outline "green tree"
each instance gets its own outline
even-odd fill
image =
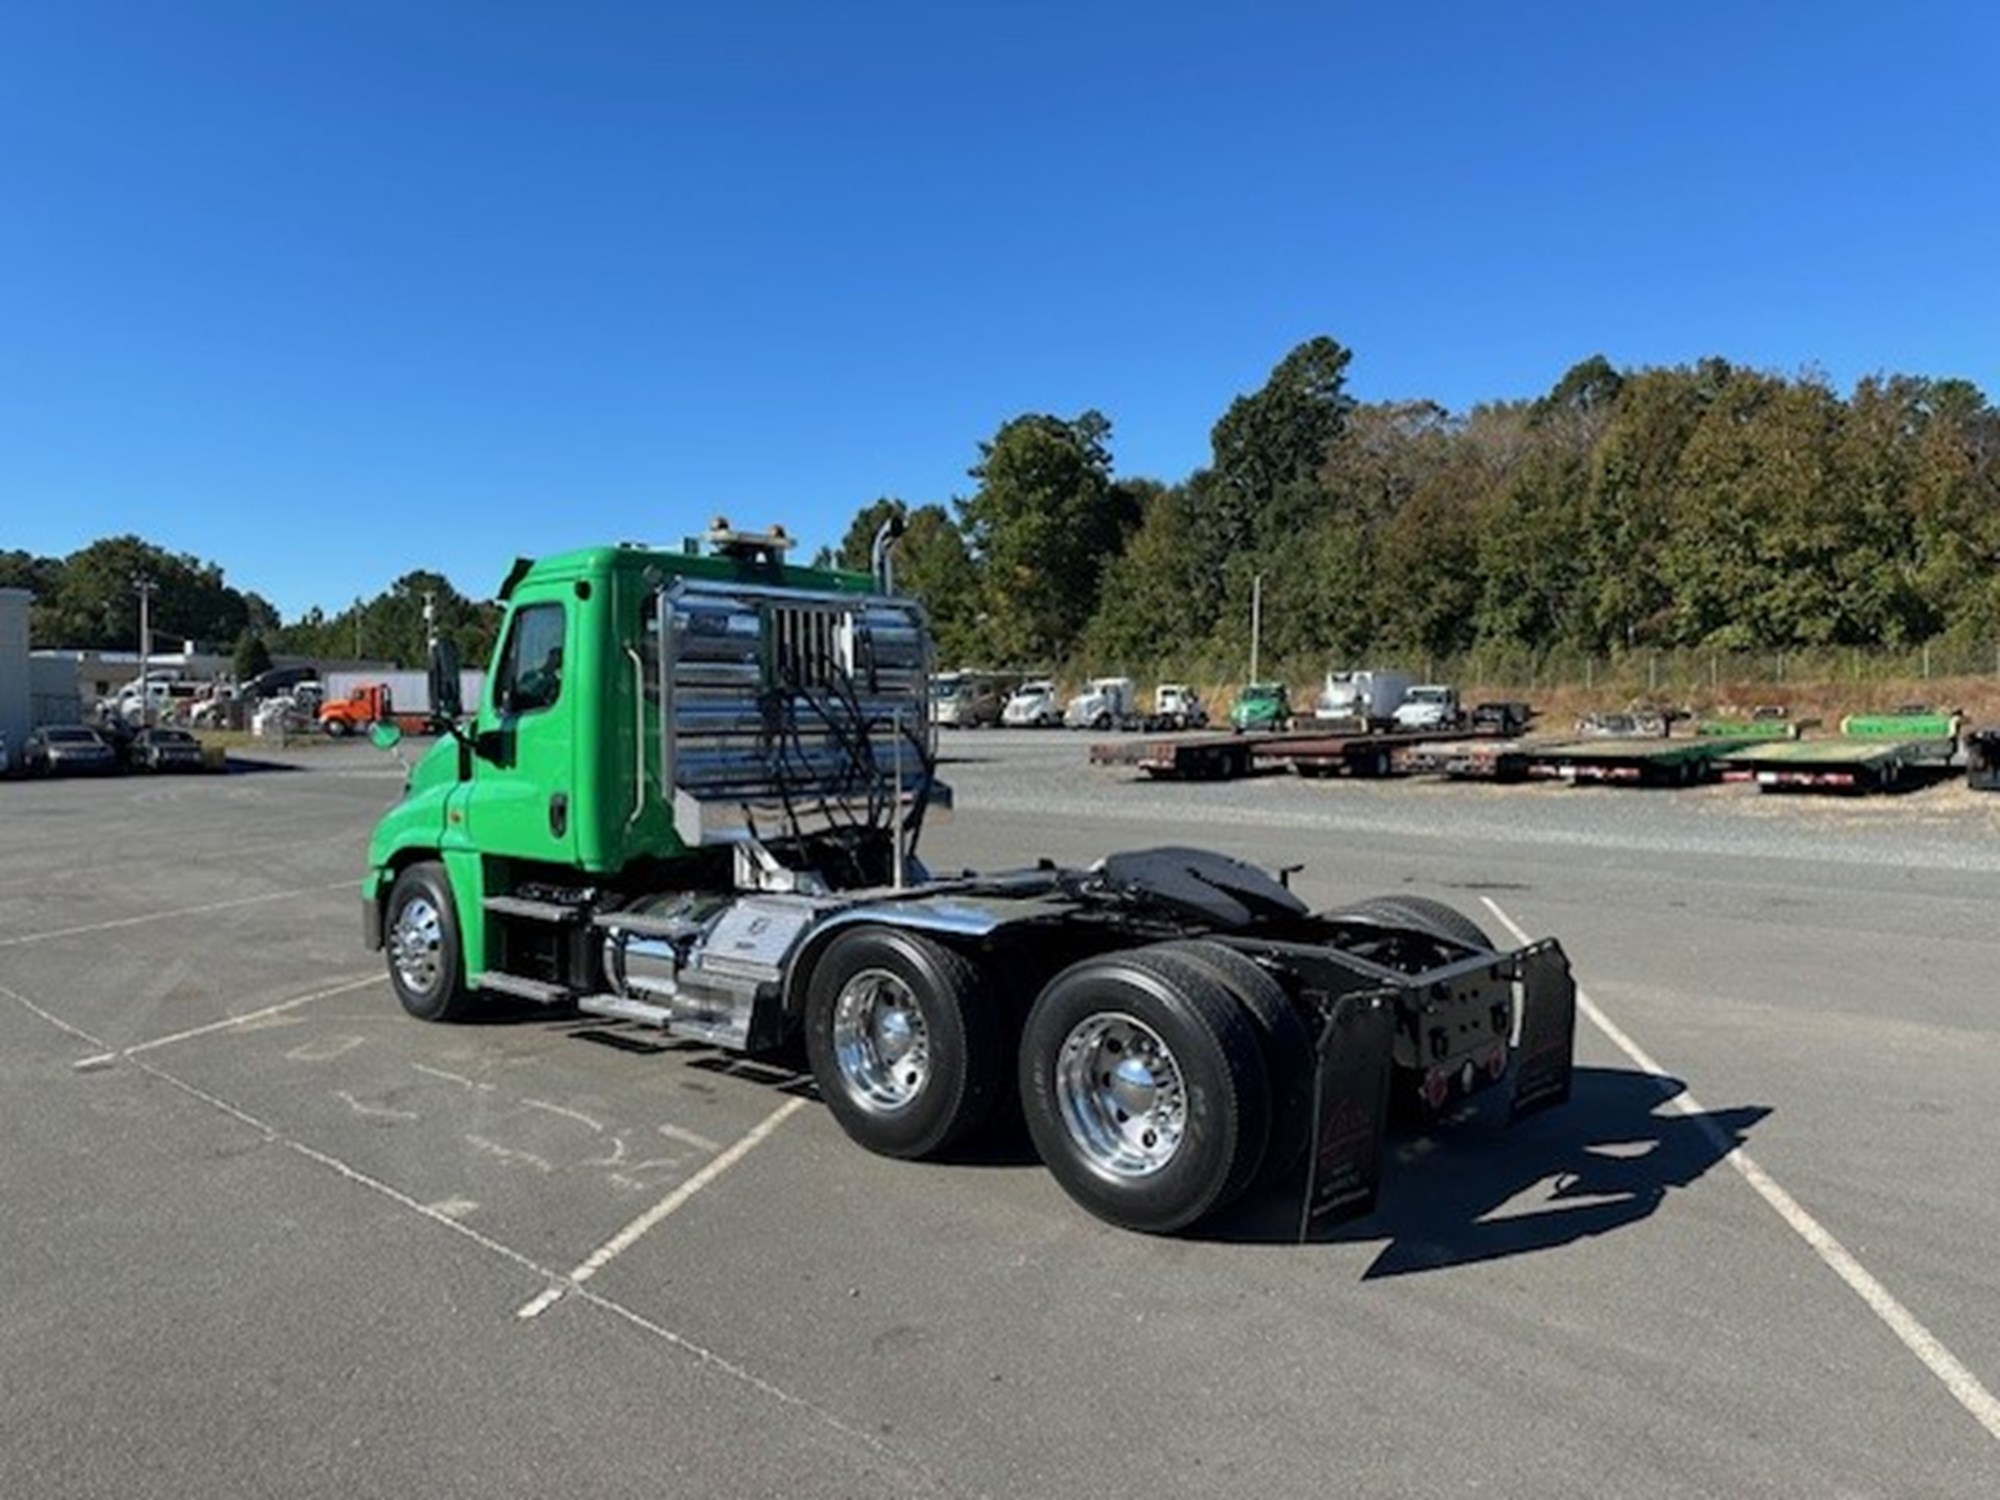
[[[270,668],[272,664],[269,651],[260,635],[247,630],[237,640],[233,654],[232,670],[237,683],[245,682]]]
[[[247,625],[248,611],[244,597],[226,584],[221,568],[190,556],[174,554],[129,534],[97,541],[65,558],[51,598],[35,622],[38,643],[83,648],[134,650],[139,646],[139,581],[151,582],[150,625],[159,649],[177,649],[185,639],[207,644],[235,640]]]
[[[1082,644],[1091,662],[1104,670],[1120,669],[1143,675],[1187,676],[1193,673],[1202,642],[1213,623],[1208,604],[1217,593],[1218,570],[1195,544],[1186,495],[1182,489],[1142,483],[1131,488],[1139,498],[1141,519],[1124,550],[1106,567],[1099,605],[1086,630]]]
[[[1110,424],[1099,412],[1087,411],[1071,421],[1044,414],[1023,415],[1004,424],[990,442],[980,444],[980,461],[969,472],[980,483],[972,497],[959,502],[961,529],[981,575],[982,635],[1000,660],[1016,664],[1051,662],[1067,657],[1095,608],[1103,569],[1120,553],[1129,527],[1136,522],[1129,497],[1111,482]]]
[[[1354,404],[1345,391],[1345,373],[1352,354],[1329,336],[1317,336],[1295,347],[1275,367],[1258,392],[1236,398],[1210,431],[1216,484],[1206,492],[1199,514],[1203,544],[1225,558],[1250,546],[1296,537],[1314,508],[1318,494],[1317,477],[1332,445],[1340,438]]]
[[[942,662],[969,662],[985,653],[978,573],[959,530],[944,506],[932,504],[910,509],[900,500],[881,498],[860,510],[829,562],[837,566],[865,573],[871,567],[874,539],[882,523],[892,515],[902,515],[905,527],[892,556],[896,588],[923,602]]]

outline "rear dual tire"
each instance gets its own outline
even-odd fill
[[[1044,1162],[1068,1195],[1100,1219],[1130,1229],[1163,1234],[1184,1228],[1233,1202],[1250,1186],[1265,1158],[1270,1131],[1270,1096],[1257,1026],[1215,971],[1185,954],[1160,947],[1089,958],[1060,973],[1042,992],[1027,1018],[1020,1054],[1021,1099],[1030,1135]]]

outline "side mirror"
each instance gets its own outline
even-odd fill
[[[396,723],[384,720],[376,722],[370,730],[370,742],[378,749],[386,751],[392,750],[400,744],[403,734],[401,727]]]
[[[428,663],[428,684],[432,716],[449,721],[456,721],[464,715],[458,653],[454,641],[440,637],[431,642]]]

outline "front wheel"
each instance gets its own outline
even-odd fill
[[[385,912],[384,931],[390,981],[400,1003],[411,1016],[428,1022],[461,1020],[473,1009],[473,995],[465,982],[458,920],[449,884],[442,867],[432,861],[410,865],[399,874],[392,887]]]
[[[325,731],[330,738],[344,738],[350,731],[350,726],[346,720],[338,718],[334,718],[324,721]]]
[[[1021,1095],[1030,1133],[1042,1158],[1067,1194],[1097,1217],[1129,1229],[1165,1234],[1188,1226],[1239,1197],[1258,1172],[1268,1139],[1270,1100],[1255,1026],[1211,971],[1171,952],[1147,949],[1084,960],[1061,973],[1042,992],[1028,1017],[1021,1045]]]
[[[1004,1030],[997,1000],[965,957],[927,937],[893,928],[858,927],[835,938],[812,969],[806,993],[805,1038],[813,1076],[823,1099],[849,1137],[877,1154],[916,1160],[943,1152],[984,1122],[1007,1079]]]

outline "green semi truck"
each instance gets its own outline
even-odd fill
[[[744,1053],[802,1044],[820,1095],[848,1136],[875,1152],[910,1159],[948,1154],[1016,1095],[1036,1149],[1070,1196],[1104,1220],[1141,1231],[1173,1232],[1216,1212],[1257,1184],[1302,1193],[1303,1218],[1364,1213],[1374,1202],[1391,1114],[1435,1120],[1484,1090],[1502,1088],[1515,1115],[1558,1103],[1570,1092],[1575,1001],[1566,958],[1552,939],[1507,952],[1451,906],[1391,895],[1316,914],[1272,874],[1219,854],[1177,847],[1113,854],[1093,864],[937,876],[917,856],[922,828],[950,812],[926,705],[932,653],[920,607],[893,590],[893,527],[878,536],[873,575],[792,566],[782,532],[746,533],[717,522],[703,547],[608,546],[515,563],[499,591],[505,618],[477,705],[459,704],[454,653],[434,646],[431,678],[442,738],[411,767],[405,794],[374,829],[362,895],[365,932],[410,1016],[457,1021],[498,1000],[572,1008]]]

